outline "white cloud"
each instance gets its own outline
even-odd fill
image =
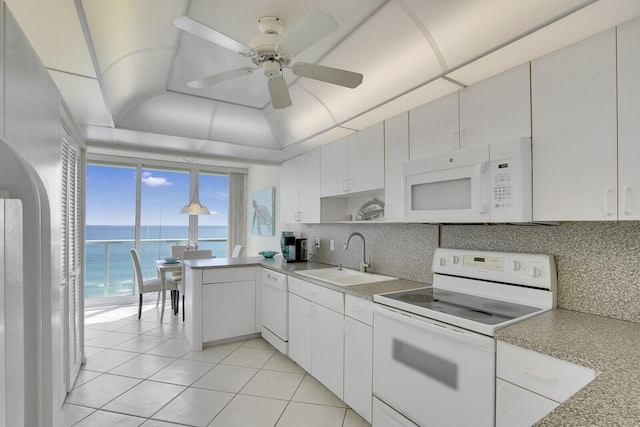
[[[161,177],[156,177],[152,176],[151,172],[143,172],[142,177],[142,183],[148,186],[152,187],[165,186],[169,186],[174,184]]]

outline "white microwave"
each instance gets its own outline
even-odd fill
[[[532,222],[532,157],[531,138],[520,138],[514,141],[493,144],[436,157],[413,160],[403,164],[403,178],[404,200],[403,219],[407,222],[442,223],[499,223]]]

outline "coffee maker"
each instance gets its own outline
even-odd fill
[[[294,236],[284,236],[284,242],[283,255],[285,262],[307,262],[307,238],[297,238]]]

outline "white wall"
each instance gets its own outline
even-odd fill
[[[247,180],[247,246],[242,256],[257,256],[258,252],[266,250],[280,251],[279,235],[281,230],[280,217],[280,183],[281,177],[280,170],[280,166],[276,166],[254,165],[249,168]],[[251,227],[254,210],[253,209],[251,195],[253,192],[270,187],[275,187],[275,211],[273,217],[273,223],[275,226],[275,234],[272,236],[259,236],[251,234]]]

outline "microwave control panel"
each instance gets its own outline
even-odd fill
[[[516,143],[506,144],[491,144],[490,149],[490,197],[491,222],[527,222],[532,220],[531,200],[532,196],[531,177],[532,172],[531,165],[531,145],[530,138],[523,138]]]
[[[502,162],[498,162],[494,165],[495,169],[492,174],[493,182],[493,210],[504,210],[502,209],[510,210],[513,203],[513,189],[512,185],[513,181],[511,173],[510,160],[506,160]]]

